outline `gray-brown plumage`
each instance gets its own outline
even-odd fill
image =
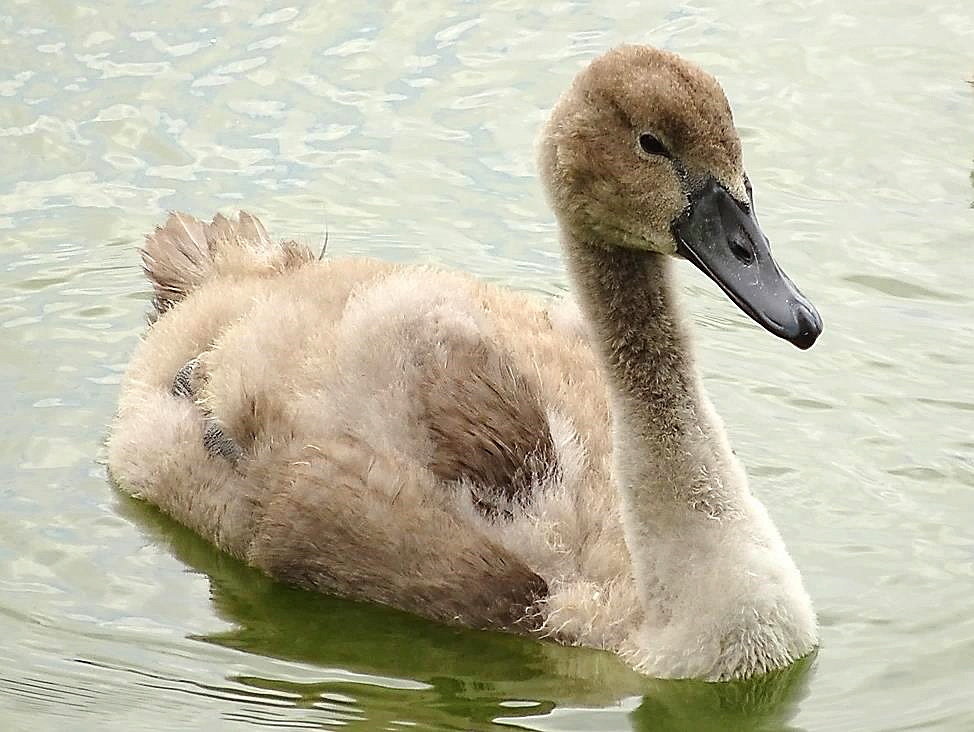
[[[432,449],[429,468],[438,479],[449,482],[464,481],[473,493],[475,502],[480,508],[492,514],[515,502],[527,500],[528,494],[549,471],[557,470],[554,448],[537,385],[530,383],[528,375],[515,372],[509,362],[481,344],[453,352],[446,364],[426,364],[426,382],[420,392],[422,423],[428,426]]]
[[[681,227],[701,199],[737,218],[751,216],[738,139],[725,98],[714,78],[675,55],[645,47],[622,47],[602,56],[582,72],[555,108],[541,136],[540,172],[558,221],[579,310],[570,302],[543,302],[454,273],[363,259],[320,260],[296,243],[275,244],[252,215],[208,224],[178,213],[147,239],[142,255],[159,316],[129,364],[109,444],[110,471],[123,490],[152,502],[226,551],[286,582],[348,597],[385,603],[447,623],[541,634],[555,640],[613,650],[648,675],[718,679],[744,677],[789,664],[816,644],[816,620],[801,580],[769,518],[752,494],[702,388],[672,286],[671,254],[686,243]],[[796,322],[795,343],[809,344],[810,310],[795,299]]]

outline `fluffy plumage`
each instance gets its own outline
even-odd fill
[[[707,173],[744,196],[739,143],[724,96],[714,79],[672,53],[626,46],[603,56],[582,73],[554,111],[540,143],[542,176],[561,226],[565,252],[582,315],[571,303],[543,302],[454,273],[363,259],[321,260],[294,243],[274,244],[256,219],[242,212],[235,222],[219,216],[210,225],[178,213],[148,238],[142,254],[159,314],[129,365],[109,443],[109,471],[123,490],[152,502],[226,551],[289,583],[353,598],[386,603],[444,622],[538,634],[560,641],[612,650],[649,675],[717,680],[744,677],[783,666],[808,653],[817,641],[814,615],[798,574],[765,510],[753,497],[699,381],[670,280],[671,222],[686,205],[686,186]],[[655,160],[635,160],[634,140],[649,126],[682,156],[679,174]]]

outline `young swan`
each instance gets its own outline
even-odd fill
[[[543,635],[558,641],[613,650],[646,675],[722,680],[748,677],[790,664],[815,648],[815,616],[799,575],[765,509],[754,497],[699,382],[669,272],[676,255],[694,262],[761,326],[805,349],[822,330],[818,314],[777,267],[755,217],[731,113],[717,81],[687,61],[657,49],[628,46],[611,51],[584,69],[558,104],[542,134],[540,163],[582,313],[487,285],[461,275],[358,258],[322,261],[295,243],[273,244],[258,221],[242,212],[237,223],[218,216],[211,225],[178,213],[147,239],[143,254],[158,313],[127,372],[109,444],[109,471],[124,491],[152,502],[229,552],[285,581],[329,593],[389,604],[445,622]]]

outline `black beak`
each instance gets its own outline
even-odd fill
[[[733,302],[750,317],[772,333],[803,349],[809,348],[821,333],[823,325],[820,315],[779,267],[771,255],[769,242],[761,230],[753,211],[753,206],[739,202],[721,184],[711,178],[700,191],[691,196],[690,206],[672,225],[678,253],[690,261],[718,284]]]

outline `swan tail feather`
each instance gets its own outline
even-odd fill
[[[173,212],[164,224],[147,236],[141,251],[143,270],[153,286],[153,303],[156,313],[160,315],[170,309],[205,282],[218,276],[275,273],[313,260],[314,256],[308,248],[293,241],[273,242],[258,218],[241,210],[235,220],[218,213],[209,224],[182,212]]]

